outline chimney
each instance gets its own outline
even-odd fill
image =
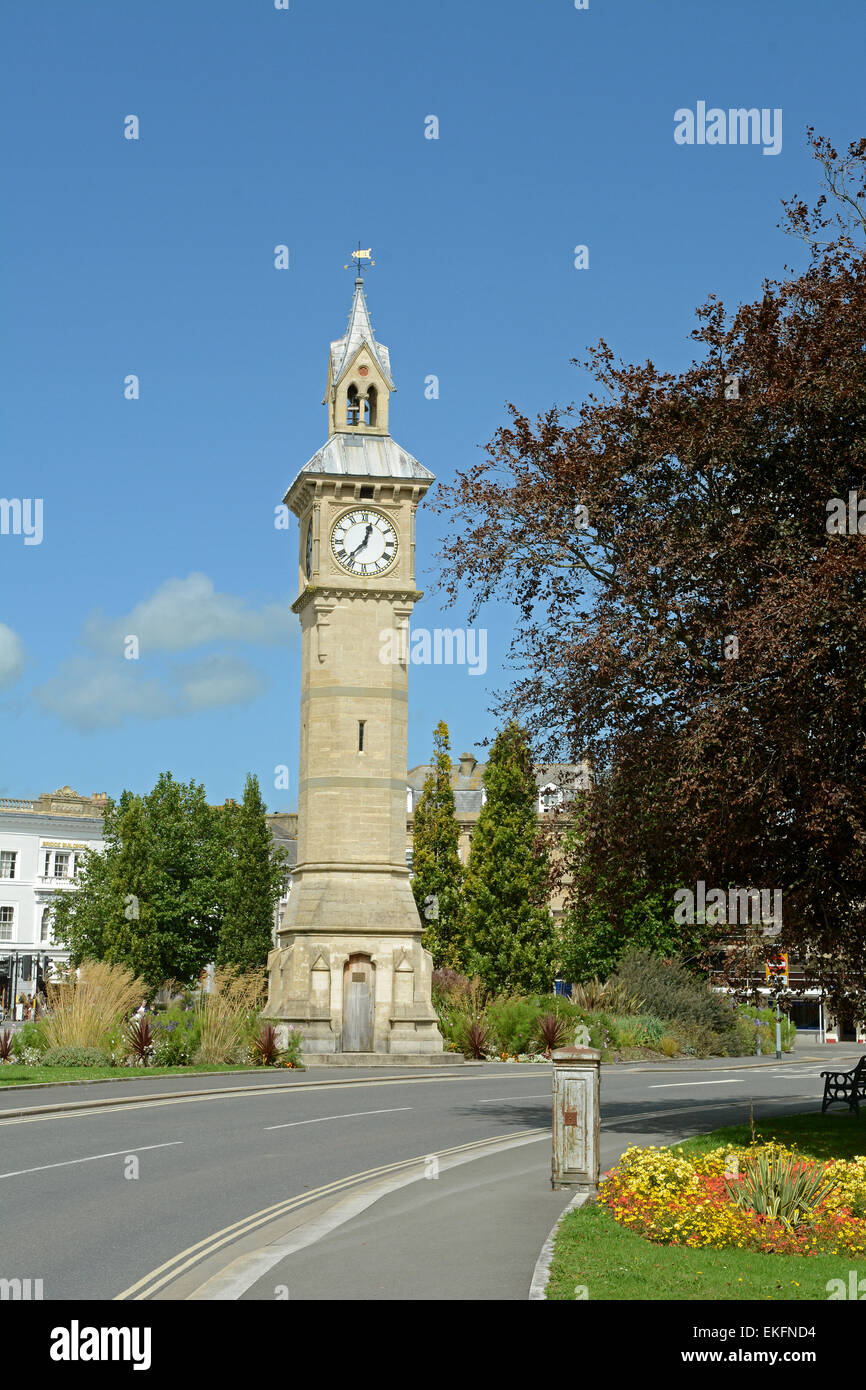
[[[476,758],[470,753],[464,752],[459,757],[460,775],[469,778],[477,764]]]

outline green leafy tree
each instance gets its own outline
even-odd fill
[[[274,912],[286,870],[283,853],[275,854],[257,776],[248,774],[242,804],[228,804],[222,814],[227,866],[225,904],[216,958],[217,965],[236,965],[245,971],[264,966],[271,948]]]
[[[703,923],[686,926],[674,922],[675,879],[665,885],[666,869],[663,843],[650,858],[645,855],[638,868],[626,856],[603,872],[594,858],[586,854],[587,833],[598,810],[591,804],[591,792],[584,792],[575,801],[572,816],[560,840],[560,859],[568,880],[568,907],[557,932],[559,960],[563,978],[575,982],[609,977],[626,951],[641,948],[663,957],[678,956],[695,966],[709,946],[714,932]]]
[[[162,773],[152,791],[143,797],[124,791],[117,803],[108,802],[104,825],[104,850],[90,853],[73,891],[60,897],[54,909],[55,938],[69,949],[74,963],[88,957],[126,964],[154,986],[169,978],[192,979],[215,955],[225,908],[226,844],[218,819],[221,813],[208,805],[202,784],[176,782],[169,773]]]
[[[465,886],[466,935],[469,946],[467,964],[470,971],[479,974],[493,992],[549,991],[552,986],[555,952],[553,921],[547,905],[549,884],[548,854],[538,830],[537,793],[526,733],[513,719],[495,738],[484,775],[486,796],[471,843]]]
[[[422,943],[432,954],[434,965],[460,969],[463,951],[462,926],[463,888],[464,871],[458,855],[459,831],[451,782],[451,762],[448,727],[441,721],[434,730],[434,759],[413,814],[413,893],[426,928]]]

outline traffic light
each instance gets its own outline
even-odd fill
[[[25,955],[20,962],[20,978],[29,980],[33,973],[33,957],[30,955]]]
[[[12,958],[10,954],[5,956],[0,956],[0,976],[10,977],[12,970]]]

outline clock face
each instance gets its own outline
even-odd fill
[[[397,533],[391,521],[384,515],[369,508],[360,508],[342,515],[333,527],[331,535],[331,547],[338,564],[349,573],[360,576],[379,575],[389,568],[395,560],[398,548]]]
[[[313,538],[313,523],[311,518],[308,524],[306,539],[305,562],[305,567],[306,577],[310,579],[312,572]]]

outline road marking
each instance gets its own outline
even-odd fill
[[[480,1082],[487,1084],[520,1079],[511,1072],[494,1075],[477,1074],[457,1076],[452,1074],[394,1075],[354,1078],[332,1078],[307,1082],[259,1084],[198,1092],[154,1093],[143,1096],[130,1095],[114,1099],[73,1102],[16,1110],[0,1105],[0,1126],[97,1116],[133,1107],[156,1108],[173,1105],[243,1098],[250,1096],[296,1093],[328,1087],[344,1088],[365,1085],[375,1087],[384,1085],[469,1084]]]
[[[305,1222],[284,1237],[236,1258],[187,1295],[186,1299],[194,1301],[225,1300],[235,1301],[285,1258],[314,1244],[361,1213],[383,1197],[423,1179],[425,1171],[410,1171],[366,1183],[357,1191],[341,1198],[320,1216]],[[440,1171],[449,1172],[456,1167],[515,1147],[547,1140],[547,1132],[531,1132],[501,1141],[485,1141],[490,1147],[456,1154],[444,1160]]]
[[[406,1106],[386,1109],[381,1109],[358,1112],[352,1112],[335,1116],[322,1117],[283,1124],[267,1126],[264,1130],[273,1130],[310,1124],[368,1115],[374,1115],[386,1113],[395,1113],[415,1108]]]
[[[502,1103],[506,1101],[528,1099],[540,1099],[551,1100],[551,1092],[549,1088],[545,1092],[539,1093],[529,1093],[517,1096],[504,1096],[482,1099],[475,1102],[480,1104],[493,1103]]]
[[[731,1084],[746,1084],[743,1078],[732,1078],[707,1081],[676,1083],[656,1083],[651,1085],[646,1089],[667,1089],[697,1086]]]
[[[200,1262],[228,1243],[235,1241],[257,1229],[303,1206],[367,1180],[425,1164],[430,1156],[426,1154],[413,1159],[398,1161],[348,1176],[308,1192],[282,1201],[244,1218],[201,1240],[177,1254],[116,1296],[113,1301],[145,1300],[192,1266]],[[505,1142],[535,1142],[549,1136],[546,1128],[542,1130],[523,1130],[438,1151],[437,1157],[443,1158],[473,1150],[480,1151]]]
[[[138,1145],[130,1145],[127,1149],[59,1162],[21,1170],[16,1170],[0,1174],[0,1179],[28,1174],[71,1165],[88,1162],[110,1157],[121,1156],[127,1156],[145,1151],[180,1145],[186,1141],[170,1141],[163,1143],[144,1146]]]

